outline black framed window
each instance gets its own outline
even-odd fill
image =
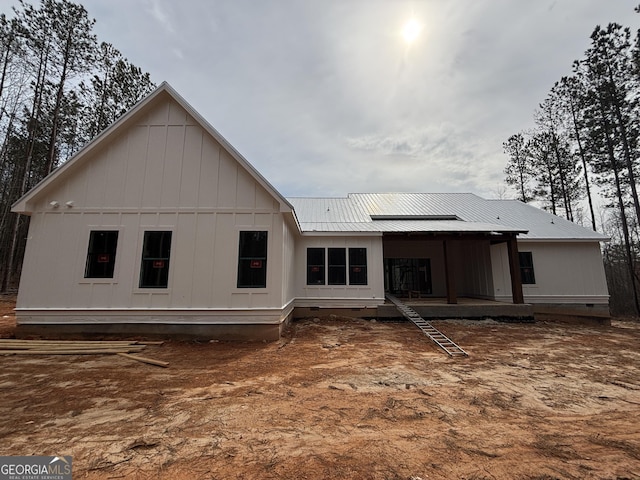
[[[522,284],[536,284],[535,278],[533,260],[532,256],[532,252],[519,252],[519,259],[521,278]]]
[[[307,248],[307,285],[325,285],[325,248]]]
[[[119,231],[100,231],[90,231],[84,278],[113,278],[114,272],[118,237]]]
[[[266,288],[267,250],[267,244],[268,232],[264,231],[241,231],[239,237],[239,252],[238,265],[237,288]]]
[[[139,283],[139,288],[167,288],[168,284],[168,280],[170,257],[172,235],[172,231],[145,231],[144,234],[142,256],[141,271]]]
[[[349,248],[349,285],[367,285],[367,265],[366,248]]]
[[[346,248],[328,248],[328,285],[346,285]]]

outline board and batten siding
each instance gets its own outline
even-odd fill
[[[531,252],[532,256],[536,283],[532,285],[523,284],[524,302],[535,304],[608,304],[609,297],[599,242],[551,242],[518,240],[518,251],[523,252]],[[509,268],[506,243],[491,245],[491,257],[496,301],[511,301],[511,290]]]
[[[296,281],[296,307],[305,307],[358,308],[376,306],[384,303],[384,287],[382,241],[382,236],[302,236],[297,242],[295,257]],[[367,254],[367,285],[307,285],[307,248],[346,248],[366,248]]]
[[[461,241],[455,242],[456,250],[454,254],[456,257],[455,264],[458,295],[479,298],[493,298],[493,282],[491,266],[490,244],[489,240],[475,240],[473,241]]]
[[[282,225],[283,229],[282,240],[282,304],[284,309],[288,311],[295,307],[296,287],[296,248],[298,233],[297,227],[292,219],[291,221],[284,221]]]
[[[156,104],[89,153],[39,196],[33,199],[31,221],[17,307],[19,317],[24,321],[66,321],[83,321],[125,321],[136,310],[136,321],[207,322],[220,312],[214,321],[265,322],[280,321],[285,307],[292,299],[292,265],[293,235],[275,198],[177,102],[169,99]],[[168,289],[138,288],[143,235],[146,230],[171,230],[172,237]],[[237,288],[238,238],[241,230],[262,230],[268,233],[267,288]],[[118,230],[114,279],[84,279],[84,272],[90,230]],[[145,317],[144,311],[149,309],[174,311],[173,315],[165,313]],[[52,201],[58,202],[58,208],[51,207]]]

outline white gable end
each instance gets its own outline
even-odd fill
[[[106,211],[128,209],[152,209],[156,210],[238,208],[280,210],[279,203],[252,175],[175,101],[168,99],[153,108],[122,132],[117,132],[109,141],[91,151],[52,182],[46,185],[29,200],[29,209],[33,211],[51,210],[51,202],[79,211],[84,209]]]

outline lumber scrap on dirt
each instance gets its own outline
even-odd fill
[[[58,349],[38,349],[16,350],[4,350],[0,351],[0,355],[87,355],[110,354],[138,352],[138,349],[125,349],[121,348],[117,349],[108,348],[90,349],[65,349],[62,348]]]
[[[144,357],[129,355],[140,352],[146,348],[147,343],[135,341],[95,341],[39,340],[5,339],[0,339],[0,355],[84,355],[117,354],[141,362],[166,368],[169,363]],[[149,342],[147,344],[162,345],[164,342]]]
[[[127,358],[138,361],[140,362],[158,366],[165,368],[169,366],[169,362],[166,362],[135,355],[132,355],[128,353],[118,353],[118,355]]]

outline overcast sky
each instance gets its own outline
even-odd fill
[[[343,196],[350,192],[470,192],[494,198],[503,187],[505,160],[501,145],[509,136],[531,126],[533,111],[557,80],[570,73],[571,64],[589,47],[589,37],[595,26],[618,22],[635,30],[640,27],[640,15],[632,11],[640,0],[180,0],[84,0],[99,39],[114,44],[129,60],[151,74],[153,82],[167,81],[285,196]],[[422,26],[414,43],[407,43],[402,34],[403,25],[412,17]],[[15,1],[0,0],[5,13]]]

